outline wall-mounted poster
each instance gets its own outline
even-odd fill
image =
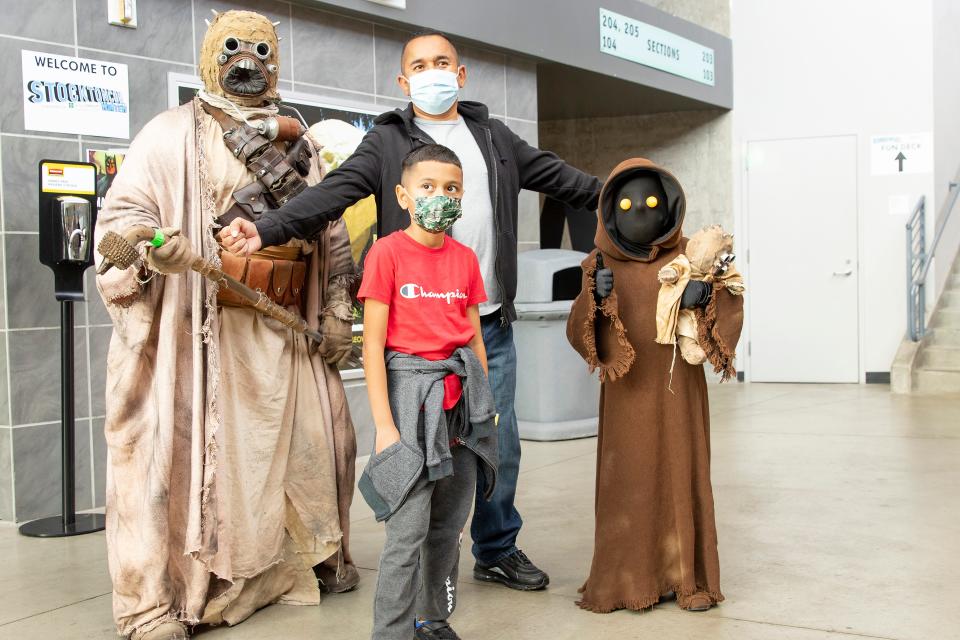
[[[323,147],[321,157],[327,171],[332,171],[350,156],[359,144],[366,132],[373,128],[374,120],[383,109],[366,109],[327,104],[306,96],[292,97],[288,96],[281,104],[281,114],[296,117],[301,116],[310,129],[311,133]],[[361,269],[367,252],[376,238],[376,205],[374,197],[370,196],[346,209],[343,216],[350,236],[353,258]],[[171,102],[175,98],[180,105],[192,100],[201,84],[188,76],[175,76],[171,74],[171,83],[176,83],[176,93],[171,92]],[[361,362],[363,321],[362,306],[354,304],[354,314],[353,361]]]
[[[24,128],[28,130],[76,134],[125,139],[129,138],[129,108],[128,67],[124,64],[22,50],[22,76],[24,96]]]
[[[98,209],[103,208],[103,200],[117,173],[124,160],[126,149],[110,149],[106,150],[94,149],[88,149],[86,153],[88,162],[93,163],[96,167],[97,172],[96,183],[96,193],[98,200]]]

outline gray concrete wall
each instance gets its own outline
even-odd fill
[[[576,167],[605,179],[613,167],[622,160],[632,157],[647,157],[675,173],[685,190],[687,199],[686,232],[691,233],[704,224],[719,223],[730,229],[734,228],[732,178],[732,115],[724,110],[704,110],[663,113],[639,116],[540,121],[540,146],[555,152]],[[726,36],[730,34],[730,0],[643,0],[648,5]]]
[[[550,121],[540,121],[540,142],[542,147],[553,151],[572,164],[604,179],[619,161],[633,157],[646,157],[673,172],[682,184],[687,198],[687,213],[684,227],[688,234],[706,224],[719,223],[732,230],[734,226],[732,195],[731,116],[728,112],[711,111],[689,111],[638,116]]]
[[[667,0],[659,2],[639,2],[635,0],[464,0],[443,3],[438,0],[411,0],[403,10],[385,6],[374,0],[296,0],[301,3],[340,8],[356,14],[416,25],[432,22],[434,27],[448,33],[505,50],[521,52],[541,59],[639,84],[702,103],[702,108],[730,108],[732,99],[731,42],[720,29],[729,24],[729,0]],[[715,82],[713,86],[692,81],[651,67],[602,53],[599,46],[599,8],[633,18],[712,48],[715,56]]]
[[[651,6],[671,15],[688,21],[730,38],[730,0],[642,0],[643,3]]]
[[[61,0],[3,2],[4,19],[0,21],[0,58],[7,62],[0,79],[0,349],[0,520],[26,520],[59,513],[59,318],[51,271],[37,262],[37,163],[41,158],[79,159],[86,148],[126,147],[130,141],[33,132],[23,130],[20,49],[120,62],[129,65],[132,135],[167,106],[167,72],[194,73],[197,49],[211,9],[248,8],[282,21],[281,88],[326,99],[366,103],[387,109],[406,104],[394,81],[405,32],[368,21],[315,10],[277,0],[142,0],[138,4],[140,28],[129,30],[107,25],[106,2]],[[106,451],[103,436],[105,355],[111,332],[110,321],[88,275],[88,303],[77,305],[77,407],[77,508],[103,505]],[[517,133],[533,144],[537,143],[536,65],[524,58],[473,46],[460,49],[470,77],[463,98],[482,100]],[[349,380],[347,386],[363,453],[371,446],[372,429],[363,381]],[[538,245],[537,197],[526,194],[521,213],[520,239],[527,249]]]

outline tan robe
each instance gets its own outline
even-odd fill
[[[288,329],[247,309],[217,309],[215,286],[194,273],[154,277],[144,285],[136,281],[135,270],[112,270],[96,281],[114,322],[107,370],[107,542],[117,630],[123,636],[173,618],[185,622],[238,623],[260,607],[280,599],[305,604],[320,602],[311,566],[339,552],[352,498],[355,440],[340,376]],[[98,219],[97,236],[136,224],[179,228],[200,254],[215,261],[219,253],[210,224],[227,206],[229,193],[252,179],[243,165],[226,151],[218,123],[192,102],[156,116],[136,137]],[[353,269],[345,227],[338,222],[304,250],[309,252],[306,320],[317,329],[329,282]],[[308,182],[317,183],[321,174],[316,164]]]
[[[619,165],[608,181],[600,197],[600,212],[595,251],[583,262],[584,276],[582,292],[574,302],[567,328],[568,339],[592,369],[599,369],[601,380],[595,514],[595,544],[590,574],[582,588],[581,608],[597,612],[651,607],[665,593],[675,591],[680,606],[686,608],[694,594],[704,594],[714,603],[721,601],[717,540],[710,473],[710,438],[707,387],[703,368],[678,359],[673,372],[672,391],[667,390],[674,347],[657,343],[656,309],[659,292],[658,271],[682,252],[687,240],[681,236],[685,198],[674,176],[639,158]],[[674,225],[646,256],[630,254],[613,241],[604,224],[613,216],[616,180],[627,180],[636,169],[654,171],[661,176]],[[723,287],[715,287],[711,303],[716,322],[706,324],[712,329],[725,331],[726,340],[735,347],[742,320],[742,296],[730,296]],[[598,250],[614,276],[613,291],[598,308],[594,300],[596,261]]]

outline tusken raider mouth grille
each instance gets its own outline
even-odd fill
[[[244,57],[229,65],[222,79],[224,87],[233,93],[240,95],[257,95],[266,91],[268,87],[267,80],[263,72],[255,62],[248,58]]]

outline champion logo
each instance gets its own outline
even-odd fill
[[[451,304],[453,300],[464,300],[468,297],[466,293],[462,292],[459,288],[453,291],[441,292],[437,292],[426,290],[420,285],[413,283],[408,283],[401,286],[399,292],[402,297],[408,299],[416,299],[421,298],[445,300],[447,304]]]
[[[454,608],[455,602],[455,588],[452,583],[451,579],[448,577],[445,582],[446,586],[447,593],[448,609],[448,613],[452,613]]]

